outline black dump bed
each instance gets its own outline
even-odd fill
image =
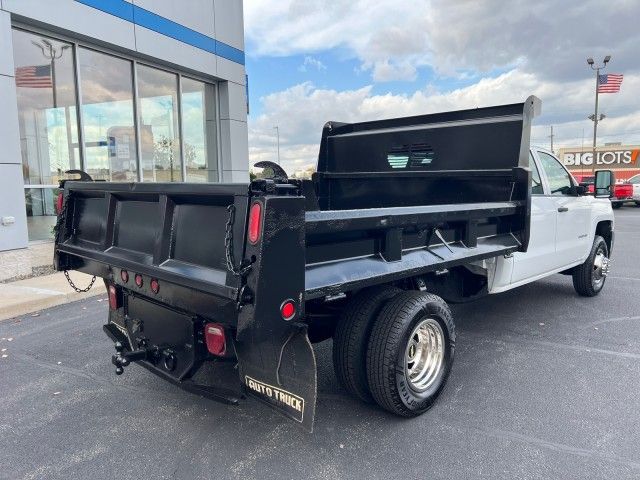
[[[528,245],[530,206],[529,140],[531,121],[541,105],[538,99],[530,97],[525,103],[494,107],[353,124],[327,123],[323,131],[317,170],[313,178],[313,188],[308,187],[306,221],[306,296],[312,298],[361,286],[431,271],[516,250],[525,251]]]
[[[142,358],[141,364],[175,382],[184,382],[213,356],[204,345],[203,333],[211,321],[230,334],[233,348],[223,354],[238,359],[238,374],[245,390],[310,428],[313,421],[316,392],[315,359],[306,332],[318,304],[368,286],[399,281],[526,249],[529,241],[530,203],[529,137],[532,118],[539,109],[539,100],[532,96],[521,104],[353,124],[327,123],[323,129],[317,171],[311,180],[288,179],[282,173],[247,184],[125,183],[67,181],[56,233],[55,260],[58,270],[75,269],[102,277],[113,296],[106,332]],[[160,350],[171,357],[170,367],[149,357]]]
[[[225,241],[229,205],[233,205],[232,251],[247,263],[245,234],[249,202],[261,196],[302,197],[305,223],[301,227],[304,235],[305,300],[337,293],[527,248],[530,208],[529,137],[532,118],[539,109],[539,100],[532,97],[519,104],[352,124],[328,122],[323,129],[317,170],[312,180],[262,181],[250,186],[243,184],[162,184],[86,182],[67,181],[65,185],[66,217],[57,238],[56,255],[59,269],[73,268],[106,277],[116,266],[163,279],[183,288],[202,292],[218,302],[235,301],[244,280],[228,269]],[[170,300],[185,308],[193,308],[194,295],[176,296]]]

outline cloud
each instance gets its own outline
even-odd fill
[[[580,145],[581,133],[584,129],[588,144],[592,125],[586,118],[593,110],[593,79],[569,81],[551,80],[541,81],[535,74],[514,69],[494,78],[484,78],[471,86],[446,92],[424,89],[405,94],[374,94],[372,86],[343,91],[319,88],[309,82],[297,85],[280,92],[273,93],[262,98],[262,115],[250,120],[249,128],[250,152],[250,163],[276,159],[276,140],[273,125],[279,125],[282,165],[290,172],[316,163],[322,125],[329,120],[351,122],[421,114],[458,109],[521,102],[531,93],[543,99],[543,115],[538,118],[532,134],[534,142],[547,145],[549,125],[555,125],[556,144]],[[626,75],[620,94],[601,96],[601,111],[610,116],[599,125],[599,139],[640,142],[640,116],[637,111],[637,93],[640,89],[640,75]]]
[[[639,72],[640,66],[637,57],[640,34],[637,24],[640,13],[640,5],[637,0],[587,0],[573,2],[514,0],[507,2],[500,0],[378,0],[374,2],[363,0],[337,0],[330,2],[315,0],[253,0],[245,4],[245,26],[250,48],[254,55],[286,55],[338,49],[346,55],[359,60],[363,70],[370,71],[374,82],[415,78],[417,69],[428,66],[442,76],[457,76],[468,70],[486,72],[496,69],[510,69],[516,66],[543,79],[574,80],[588,75],[585,59],[589,56],[600,58],[607,54],[613,55],[611,69],[625,73]]]
[[[601,112],[608,116],[599,126],[599,141],[640,142],[640,112],[637,93],[640,89],[640,63],[638,59],[640,4],[637,0],[586,0],[579,2],[504,0],[336,0],[329,2],[318,0],[254,0],[245,3],[245,23],[249,55],[256,57],[301,54],[311,57],[320,52],[332,52],[337,59],[354,59],[359,63],[356,71],[368,74],[371,85],[342,91],[321,88],[312,83],[304,83],[262,97],[261,115],[250,119],[250,160],[275,159],[276,143],[273,125],[280,126],[281,158],[287,169],[315,163],[322,125],[329,120],[349,122],[410,115],[523,101],[528,94],[535,94],[543,100],[543,112],[532,132],[533,142],[548,145],[549,126],[554,124],[555,144],[578,145],[591,142],[592,123],[585,118],[593,112],[594,78],[585,58],[601,59],[609,53],[613,58],[606,71],[626,74],[621,93],[601,96]],[[466,88],[438,90],[432,85],[416,85],[415,81],[426,68],[433,74],[434,82],[441,85],[452,78],[476,82]],[[380,93],[380,83],[400,80],[413,81],[403,93]]]
[[[348,56],[359,58],[363,68],[377,75],[379,80],[401,78],[401,74],[407,71],[409,64],[412,68],[425,64],[423,58],[426,46],[426,27],[427,2],[416,0],[379,0],[373,3],[362,0],[336,0],[329,3],[317,0],[288,0],[283,1],[265,0],[253,0],[245,5],[245,30],[248,41],[248,49],[256,56],[270,55],[281,56],[343,48]],[[399,70],[394,73],[390,72],[396,66]]]
[[[303,64],[298,67],[299,72],[306,72],[310,69],[314,69],[318,71],[326,71],[327,67],[319,60],[311,56],[305,56]]]

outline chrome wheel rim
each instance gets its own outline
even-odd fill
[[[598,249],[594,258],[593,266],[592,283],[595,290],[600,289],[604,283],[606,277],[609,271],[609,264],[610,262],[606,254],[605,248],[601,245]]]
[[[405,353],[405,371],[406,377],[412,388],[418,391],[425,391],[433,384],[438,377],[443,364],[445,348],[444,341],[444,333],[439,323],[435,319],[427,318],[419,322],[412,332],[407,345]]]

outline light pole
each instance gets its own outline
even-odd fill
[[[277,139],[277,162],[279,166],[280,164],[280,150],[279,131],[279,126],[275,126],[273,127],[276,131]]]
[[[61,58],[64,53],[64,50],[70,48],[70,45],[63,45],[58,53],[57,50],[49,40],[45,39],[41,39],[41,43],[32,40],[32,44],[39,47],[44,57],[50,61],[51,77],[53,97],[53,107],[57,109],[57,95],[56,82],[55,61]]]
[[[40,49],[44,57],[50,61],[50,71],[52,90],[53,110],[55,125],[58,126],[58,109],[55,62],[63,56],[65,50],[70,48],[70,45],[62,45],[59,52],[50,41],[41,37],[40,42],[32,41],[32,44]],[[71,167],[74,163],[74,157],[72,151],[72,145],[71,132],[69,126],[68,119],[66,128],[69,159],[69,164]],[[65,105],[65,121],[68,116],[68,109]],[[58,152],[56,152],[56,160],[59,157]],[[55,145],[59,145],[57,141]]]
[[[596,65],[593,58],[589,57],[587,60],[588,65],[596,72],[595,79],[596,77],[595,88],[595,109],[594,114],[588,117],[590,119],[594,122],[593,139],[592,162],[592,172],[595,168],[596,160],[596,148],[597,130],[598,122],[604,119],[605,115],[598,115],[598,101],[599,95],[598,91],[600,70],[605,68],[611,58],[610,54],[604,57],[602,65]]]

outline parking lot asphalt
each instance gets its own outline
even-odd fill
[[[559,275],[469,304],[453,306],[458,332],[455,364],[447,387],[434,408],[417,419],[401,419],[351,398],[338,386],[331,364],[331,340],[316,345],[319,391],[315,430],[311,435],[255,401],[247,400],[238,407],[227,406],[184,392],[136,365],[117,378],[110,360],[114,348],[100,328],[106,317],[107,301],[101,296],[0,323],[0,391],[0,479],[252,478],[305,479],[375,478],[430,479],[565,479],[640,478],[640,217],[640,209],[626,207],[616,212],[616,238],[612,270],[601,295],[588,300],[575,295],[570,277]]]

